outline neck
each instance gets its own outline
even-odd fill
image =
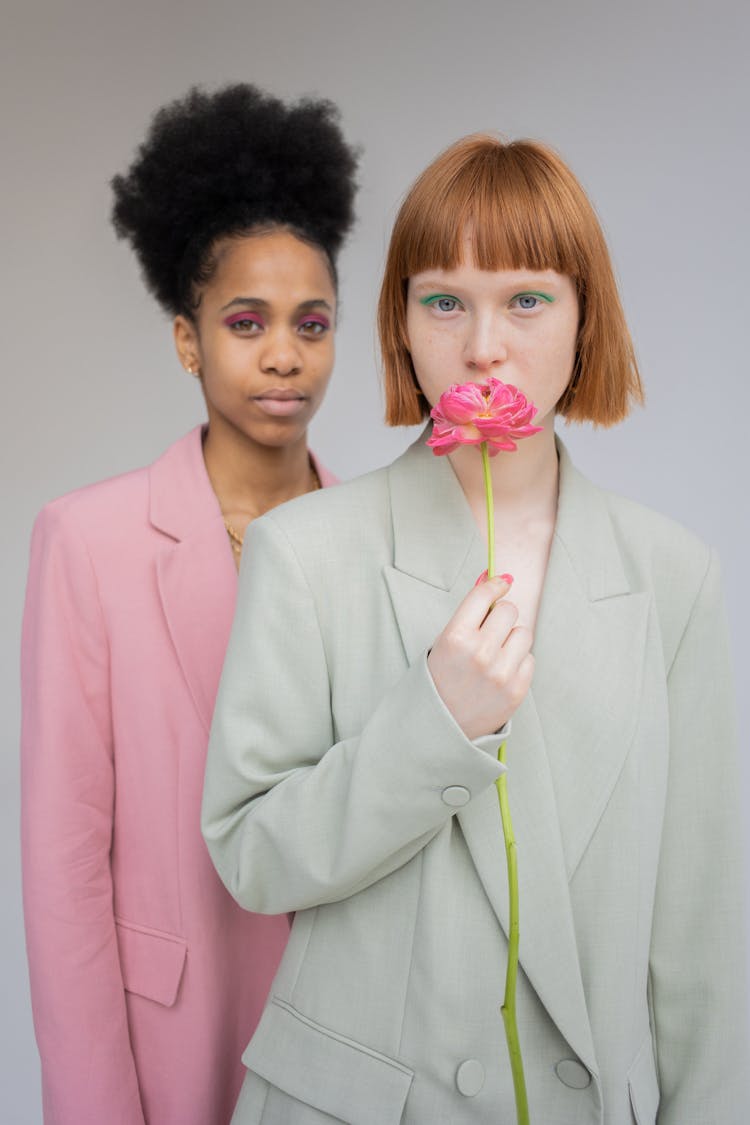
[[[495,512],[511,516],[525,514],[528,519],[556,511],[558,485],[558,461],[554,438],[554,417],[546,418],[542,432],[519,442],[516,452],[502,452],[490,459]],[[450,455],[450,460],[472,511],[481,511],[485,502],[485,492],[481,458],[477,449],[467,446],[461,446]]]
[[[224,431],[212,422],[204,438],[203,452],[208,476],[224,515],[245,523],[284,502],[311,489],[311,469],[305,433],[291,445],[277,446],[266,446],[248,441],[243,434]]]

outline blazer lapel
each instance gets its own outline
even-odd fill
[[[555,791],[568,879],[572,879],[625,763],[636,726],[646,643],[649,602],[647,594],[631,591],[608,512],[605,495],[576,471],[562,445],[560,449],[560,499],[554,540],[538,619],[534,649],[536,661],[533,690]]]
[[[521,922],[520,959],[524,972],[563,1035],[592,1072],[597,1071],[577,948],[569,885],[625,761],[637,708],[646,614],[645,598],[630,594],[602,495],[575,471],[562,447],[558,517],[534,642],[536,668],[532,690],[514,717],[508,744],[508,790],[518,848]],[[421,438],[390,470],[394,536],[394,565],[385,574],[408,661],[414,661],[435,638],[486,564],[485,549],[450,463],[431,454]],[[493,787],[456,814],[483,885],[503,929],[508,932],[507,874],[497,798]]]
[[[159,595],[176,656],[202,724],[208,733],[236,601],[237,575],[220,510],[206,473],[202,455],[201,432],[199,427],[171,447],[149,470],[151,524],[163,535],[164,541],[156,560]]]
[[[485,549],[457,479],[447,458],[436,458],[423,444],[424,435],[389,467],[394,546],[394,566],[386,568],[385,577],[393,603],[407,659],[411,663],[431,644],[486,565]]]

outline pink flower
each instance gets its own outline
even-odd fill
[[[507,384],[491,376],[485,384],[469,383],[451,385],[430,412],[435,425],[427,444],[437,456],[451,453],[461,444],[480,444],[486,441],[488,454],[492,457],[501,451],[513,451],[517,449],[516,441],[540,431],[542,427],[530,425],[538,410],[515,386]]]

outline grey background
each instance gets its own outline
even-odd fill
[[[671,0],[630,0],[627,6],[595,0],[460,0],[381,0],[370,4],[337,0],[244,1],[71,0],[5,4],[0,46],[0,152],[2,156],[2,322],[4,553],[2,608],[3,740],[0,826],[3,891],[0,1121],[12,1125],[40,1122],[38,1068],[28,1001],[18,870],[18,639],[31,521],[43,501],[77,486],[146,462],[204,416],[199,392],[174,358],[169,326],[142,288],[133,259],[108,226],[108,178],[126,166],[154,108],[196,83],[252,80],[283,96],[320,93],[341,104],[347,135],[364,146],[358,228],[342,262],[342,306],[336,379],[313,431],[313,444],[330,467],[346,478],[391,459],[412,435],[383,426],[372,317],[386,241],[398,201],[418,170],[460,134],[487,129],[548,140],[571,162],[597,207],[610,241],[648,392],[648,406],[615,431],[568,430],[565,437],[580,467],[602,484],[671,514],[718,547],[723,558],[736,658],[742,746],[748,731],[747,463],[744,443],[748,412],[748,50],[750,7],[742,0],[687,5]]]

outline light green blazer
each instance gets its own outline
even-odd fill
[[[259,912],[297,911],[292,936],[258,1030],[243,1057],[249,1071],[233,1120],[242,1125],[315,1125],[336,1120],[359,1125],[499,1125],[516,1121],[500,1011],[507,950],[507,879],[495,786],[497,737],[468,742],[440,701],[426,667],[426,651],[486,563],[483,544],[448,460],[435,458],[420,440],[390,467],[275,510],[254,524],[247,538],[237,611],[216,708],[204,794],[204,834],[220,875],[242,906]],[[678,526],[626,500],[602,492],[579,475],[562,449],[558,518],[535,637],[536,670],[531,692],[513,719],[508,745],[510,801],[519,851],[521,918],[519,1020],[532,1122],[543,1125],[746,1125],[748,1113],[737,760],[733,746],[733,707],[717,563],[711,552]]]

